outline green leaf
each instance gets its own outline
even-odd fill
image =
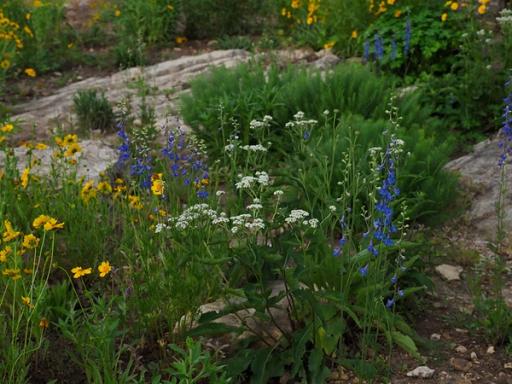
[[[308,361],[308,369],[311,383],[324,383],[328,376],[329,378],[330,370],[324,365],[324,355],[321,349],[315,348],[310,354]]]
[[[396,331],[391,331],[391,337],[394,342],[394,343],[414,357],[420,359],[421,357],[419,353],[416,345],[412,338],[400,332]]]

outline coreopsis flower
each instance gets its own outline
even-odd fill
[[[2,275],[10,278],[15,281],[21,278],[20,269],[18,268],[10,269],[12,268],[7,268],[2,271]]]
[[[301,8],[300,7],[301,5],[300,0],[292,0],[291,3],[291,7],[295,9]]]
[[[178,44],[179,45],[184,43],[188,41],[189,40],[185,37],[183,36],[179,36],[175,38],[176,44]]]
[[[50,220],[49,221],[45,223],[43,227],[45,231],[51,231],[55,229],[61,229],[64,227],[64,223],[58,223],[58,221],[54,218],[50,218]]]
[[[32,77],[33,78],[37,76],[37,75],[36,71],[32,68],[26,68],[24,71],[24,72],[28,77]]]
[[[110,272],[112,268],[109,262],[108,261],[104,261],[98,266],[99,276],[102,278],[106,276]]]
[[[0,127],[0,131],[4,133],[8,133],[12,131],[14,128],[13,124],[9,123],[7,123]]]
[[[446,12],[442,14],[441,17],[441,21],[444,22],[447,20],[448,16],[448,15]]]
[[[459,8],[459,3],[457,2],[452,2],[450,5],[450,9],[453,11],[457,11]]]
[[[156,179],[152,181],[151,190],[154,196],[159,196],[163,195],[165,187],[165,183],[163,180],[159,179]]]
[[[81,199],[86,203],[87,203],[92,199],[96,197],[96,193],[97,191],[94,187],[94,181],[90,180],[90,181],[86,182],[82,188],[80,194]]]
[[[42,329],[47,329],[49,326],[49,321],[44,317],[42,318],[41,319],[39,323],[39,327]]]
[[[12,252],[12,248],[8,246],[7,246],[1,250],[0,251],[0,262],[4,263],[7,262],[8,255],[9,256]]]
[[[483,4],[479,6],[477,10],[480,15],[482,15],[486,13],[487,12],[487,8],[485,4],[484,6]]]
[[[39,245],[40,239],[33,235],[34,234],[29,234],[24,236],[23,242],[22,244],[23,248],[28,249],[28,250],[36,248]]]
[[[37,143],[34,148],[37,150],[44,150],[48,148],[48,145],[47,145],[43,143]]]
[[[8,220],[4,220],[4,231],[2,236],[3,242],[7,242],[11,241],[15,239],[22,234],[21,233],[21,232],[13,230],[12,223]]]
[[[26,296],[22,296],[22,303],[27,306],[31,308],[33,307],[33,304],[32,306],[30,297]]]
[[[108,194],[112,193],[112,187],[109,182],[103,181],[101,182],[99,182],[96,188],[97,191],[103,194]]]
[[[357,30],[353,30],[351,33],[351,38],[353,39],[357,39],[358,35],[358,31]]]
[[[64,227],[64,223],[59,223],[56,219],[46,215],[41,215],[34,219],[34,220],[32,224],[35,229],[37,229],[41,227],[42,226],[45,231],[50,231],[56,229],[61,229]]]
[[[333,48],[336,42],[335,41],[331,41],[326,43],[325,43],[323,47],[325,48],[323,49],[329,50]]]
[[[92,268],[85,268],[85,269],[79,266],[71,269],[71,273],[73,273],[73,278],[77,279],[81,277],[92,273]]]
[[[70,146],[70,145],[78,143],[78,136],[75,134],[67,134],[62,140],[64,146]]]
[[[81,150],[81,146],[77,143],[72,143],[68,145],[66,151],[64,152],[64,156],[67,157],[71,157],[80,152]]]
[[[143,205],[140,200],[140,197],[135,195],[129,195],[128,198],[129,202],[129,206],[132,208],[139,210],[143,208]]]
[[[30,168],[25,168],[22,173],[21,177],[20,178],[22,188],[25,189],[27,188],[30,176]]]

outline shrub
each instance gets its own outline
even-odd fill
[[[183,11],[186,22],[186,26],[185,33],[187,37],[200,39],[209,38],[215,38],[225,35],[236,35],[251,34],[261,32],[265,24],[269,22],[266,18],[271,13],[270,10],[273,9],[273,2],[268,0],[188,0],[182,2]]]
[[[73,98],[74,106],[74,110],[77,116],[79,129],[85,132],[89,132],[93,130],[100,130],[105,132],[112,131],[114,127],[114,113],[111,105],[103,93],[99,94],[97,90],[92,89],[78,91]]]
[[[243,65],[234,70],[219,69],[191,83],[191,93],[182,97],[182,114],[195,133],[207,143],[209,153],[214,157],[223,157],[225,146],[234,129],[231,120],[235,121],[242,144],[251,144],[254,140],[249,121],[268,115],[274,116],[268,139],[272,144],[273,162],[289,161],[288,154],[293,153],[286,122],[292,120],[296,111],[301,111],[309,118],[324,121],[324,110],[329,110],[332,116],[338,110],[334,133],[325,126],[316,129],[323,138],[324,147],[320,146],[318,156],[328,155],[333,143],[340,157],[343,150],[341,138],[349,123],[359,130],[363,152],[369,147],[380,145],[380,138],[385,126],[387,101],[394,90],[394,81],[386,77],[378,77],[365,67],[341,66],[330,72],[322,75],[318,72],[292,68],[281,70],[274,67],[266,72],[261,66]],[[454,179],[441,170],[447,160],[454,141],[435,132],[440,121],[430,118],[431,110],[421,103],[421,94],[413,93],[399,99],[398,106],[403,118],[401,122],[403,138],[411,155],[406,170],[399,175],[403,184],[404,192],[415,219],[432,217],[446,207],[454,190]],[[310,183],[304,188],[313,188]],[[333,163],[338,164],[339,158]]]

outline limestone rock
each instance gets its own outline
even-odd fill
[[[331,53],[326,53],[323,55],[317,60],[312,63],[313,66],[321,70],[326,70],[331,69],[337,65],[341,60],[339,57]]]
[[[463,156],[448,163],[445,168],[460,175],[460,180],[465,189],[473,196],[470,196],[471,205],[465,216],[465,221],[469,223],[475,230],[477,235],[487,240],[491,241],[495,240],[497,224],[496,211],[495,206],[499,193],[500,169],[498,165],[498,160],[501,154],[501,150],[498,145],[499,141],[498,138],[492,138],[484,141],[474,146],[473,151],[467,155]],[[512,177],[507,177],[507,191],[504,201],[504,224],[509,227],[512,225]]]
[[[117,161],[118,154],[114,144],[109,144],[109,140],[106,138],[102,140],[84,140],[80,141],[81,151],[77,167],[77,176],[89,179],[94,179],[98,177],[100,173],[105,171]],[[17,147],[12,150],[18,161],[17,166],[20,172],[29,165],[29,161],[37,159],[39,164],[35,166],[31,167],[31,173],[40,176],[45,176],[49,174],[51,169],[52,155],[54,148],[50,147],[44,150],[34,150],[31,155],[27,152],[27,148],[23,147]],[[0,166],[5,160],[5,153],[0,151]]]
[[[467,372],[472,368],[473,364],[469,361],[465,359],[459,358],[451,358],[450,360],[450,364],[455,370],[463,372]]]
[[[409,377],[427,378],[431,378],[434,374],[435,370],[430,368],[427,366],[420,366],[409,372],[408,371],[406,375]]]
[[[460,280],[460,275],[464,269],[460,266],[455,266],[446,264],[442,264],[437,266],[436,266],[435,270],[440,274],[442,278],[448,281]]]
[[[68,85],[60,89],[52,95],[16,105],[12,107],[13,113],[12,120],[17,120],[25,132],[30,132],[35,123],[39,137],[49,135],[50,131],[58,125],[66,128],[73,125],[74,120],[73,109],[73,97],[78,91],[88,89],[97,89],[105,92],[105,95],[110,102],[117,103],[128,96],[132,96],[132,106],[136,112],[139,101],[136,97],[137,88],[129,85],[142,78],[154,91],[148,97],[147,102],[155,108],[158,128],[164,125],[174,106],[173,102],[178,96],[180,92],[174,92],[170,101],[168,90],[179,91],[186,88],[189,81],[194,77],[211,67],[219,66],[232,67],[246,61],[250,58],[249,53],[243,50],[219,50],[193,56],[185,56],[142,68],[130,68],[105,77],[92,77]]]
[[[467,348],[462,345],[460,345],[456,347],[455,350],[457,353],[464,354],[467,352]]]

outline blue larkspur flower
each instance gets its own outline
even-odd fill
[[[364,62],[368,62],[370,58],[370,44],[368,40],[365,40],[363,44],[363,56]]]
[[[369,264],[367,264],[363,267],[359,268],[359,272],[360,276],[365,277],[368,275],[369,269]]]
[[[507,161],[508,157],[512,155],[512,91],[504,98],[504,111],[502,116],[503,120],[503,125],[500,131],[500,139],[498,145],[501,150],[498,162],[499,167],[503,167]],[[510,87],[512,82],[510,79],[505,85],[506,88]]]
[[[400,288],[397,292],[400,297],[403,297],[404,295],[404,291],[401,289]]]
[[[393,298],[388,298],[386,302],[386,307],[387,309],[391,309],[394,305],[395,303],[395,299]]]
[[[410,50],[410,44],[411,40],[412,30],[411,22],[409,18],[407,18],[405,29],[404,44],[404,56],[407,56]]]
[[[374,37],[374,43],[375,55],[377,60],[380,61],[383,59],[384,55],[384,47],[382,39],[378,33],[376,33]]]
[[[116,164],[118,168],[122,168],[131,157],[130,148],[130,141],[122,123],[117,124],[118,130],[117,134],[121,139],[122,143],[118,148],[119,154],[118,159]]]
[[[391,284],[394,285],[397,283],[398,279],[397,275],[395,273],[391,278]]]
[[[391,60],[395,60],[397,57],[397,43],[394,37],[391,43],[391,52],[390,56]]]

